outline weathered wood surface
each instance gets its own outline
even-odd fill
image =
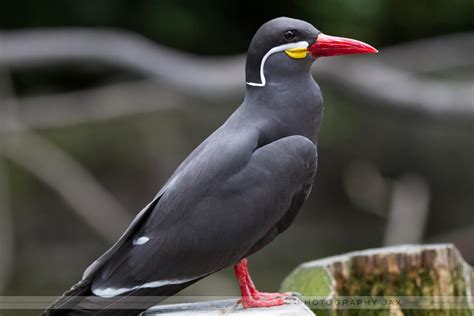
[[[196,316],[231,315],[254,316],[314,316],[314,313],[300,301],[295,298],[291,304],[268,308],[263,308],[243,309],[236,299],[203,302],[183,304],[163,305],[154,307],[142,314],[145,316]]]
[[[336,299],[340,297],[379,297],[386,298],[403,297],[405,302],[416,299],[421,300],[427,298],[434,301],[428,308],[404,309],[403,304],[395,304],[389,308],[377,308],[370,311],[370,315],[472,315],[473,303],[473,270],[463,259],[457,249],[452,244],[438,244],[436,245],[409,245],[374,249],[350,253],[305,263],[296,268],[283,282],[280,290],[298,292],[303,294],[305,302],[310,302],[306,298],[315,297],[330,299]],[[367,315],[368,310],[344,308],[334,305],[324,308],[309,304],[318,315]],[[454,297],[459,298],[460,304],[452,304]]]

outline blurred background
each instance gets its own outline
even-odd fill
[[[136,213],[149,202],[180,162],[239,106],[244,94],[244,54],[257,27],[272,18],[284,15],[308,21],[327,34],[355,38],[371,44],[381,51],[377,56],[352,56],[318,60],[312,70],[325,96],[325,114],[319,145],[319,168],[314,190],[290,229],[248,261],[256,283],[262,290],[275,291],[284,277],[299,263],[348,251],[407,243],[454,242],[468,262],[474,263],[474,2],[470,0],[432,1],[385,0],[267,1],[189,1],[155,0],[47,1],[17,0],[0,4],[0,294],[5,295],[57,295],[79,280],[84,269],[117,239]],[[193,285],[183,293],[189,295],[233,295],[239,293],[230,268]]]

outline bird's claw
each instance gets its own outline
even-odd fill
[[[270,300],[274,299],[281,298],[285,299],[287,296],[291,296],[291,293],[272,293],[262,292],[258,292],[254,294],[254,298],[257,299]]]
[[[285,304],[298,304],[302,299],[302,295],[298,293],[294,292],[288,292],[284,294],[289,294],[284,298],[285,300]]]
[[[301,293],[297,292],[286,292],[284,293],[289,295],[287,296],[291,296],[291,297],[296,299],[303,300],[303,295]]]
[[[278,306],[286,304],[285,300],[283,297],[265,298],[267,299],[261,298],[255,298],[251,296],[245,296],[245,297],[240,298],[239,303],[241,303],[244,308],[254,308],[267,307],[271,307]],[[267,293],[270,294],[272,293]]]

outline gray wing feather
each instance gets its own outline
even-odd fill
[[[276,236],[271,230],[281,224],[289,210],[299,209],[311,186],[314,176],[317,158],[315,145],[309,140],[301,136],[290,136],[268,144],[254,151],[249,150],[249,158],[241,157],[241,162],[231,164],[233,172],[222,169],[216,172],[202,164],[183,168],[180,175],[167,189],[156,202],[146,220],[133,232],[134,238],[127,236],[126,240],[116,248],[114,252],[95,274],[92,288],[131,288],[150,282],[173,280],[191,280],[199,278],[233,264],[246,255],[260,242],[260,247],[269,242]],[[151,240],[142,245],[134,245],[132,240],[145,235]],[[229,166],[229,162],[215,162],[210,165]],[[225,157],[225,149],[221,148],[221,156]],[[298,203],[294,203],[295,196],[299,196]],[[210,157],[203,157],[203,161],[209,161]]]
[[[164,193],[172,181],[181,173],[184,168],[186,168],[192,159],[201,153],[210,139],[210,136],[194,150],[178,167],[173,174],[163,186],[151,202],[140,211],[135,217],[124,233],[121,236],[110,248],[91,264],[86,269],[83,274],[82,279],[83,280],[94,275],[124,244],[131,240],[136,232],[148,218],[148,217],[153,211],[158,201]]]

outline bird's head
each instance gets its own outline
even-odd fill
[[[283,77],[287,78],[308,72],[311,65],[316,58],[320,57],[353,54],[372,53],[378,53],[376,49],[369,45],[356,40],[325,35],[318,30],[312,25],[304,21],[285,17],[281,17],[269,21],[262,25],[253,37],[248,52],[246,64],[246,80],[248,86],[262,87],[266,85],[267,81]]]

